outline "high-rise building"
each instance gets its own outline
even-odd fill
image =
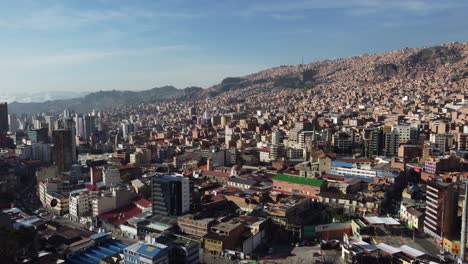
[[[446,183],[434,180],[427,182],[426,209],[426,216],[424,220],[424,232],[430,236],[437,239],[442,240],[447,237],[451,237],[456,232],[456,226],[454,223],[457,217],[457,211],[458,193],[455,187],[455,183]]]
[[[46,123],[48,127],[48,130],[51,131],[56,130],[55,123],[55,117],[53,116],[45,116],[44,118]]]
[[[12,134],[16,133],[19,129],[19,123],[16,115],[12,113],[10,113],[9,115],[8,113],[8,118],[9,130],[11,133]]]
[[[370,158],[376,156],[381,155],[382,150],[383,136],[383,130],[380,128],[365,128],[363,134],[364,152],[364,156]]]
[[[0,132],[6,132],[9,130],[8,115],[8,106],[6,102],[4,103],[0,103]]]
[[[300,122],[295,122],[294,128],[291,129],[289,135],[289,139],[296,142],[299,140],[299,134],[303,131],[312,131],[313,129],[312,123],[309,121],[304,121]]]
[[[448,152],[453,145],[454,139],[454,135],[449,133],[444,133],[446,134],[436,134],[434,135],[434,139],[435,147],[440,150],[441,153]]]
[[[73,134],[71,130],[67,130],[61,129],[63,130],[56,130],[52,132],[53,154],[53,159],[59,171],[70,171],[72,165],[76,160],[76,150],[73,150],[74,146]]]
[[[28,138],[31,142],[32,143],[37,143],[41,142],[43,143],[47,143],[49,142],[48,135],[48,129],[46,128],[42,128],[38,129],[28,130]]]
[[[67,119],[63,119],[63,128],[70,131],[72,135],[72,149],[73,157],[76,157],[77,155],[77,147],[76,149],[77,141],[76,135],[75,133],[76,129],[76,125],[73,119],[71,118],[65,118]]]
[[[398,134],[399,141],[402,143],[406,143],[412,139],[412,128],[407,124],[400,124],[402,125],[397,125],[393,126],[393,132]],[[414,138],[414,135],[413,136]]]
[[[86,141],[90,140],[92,133],[94,133],[96,129],[96,124],[95,120],[96,120],[95,116],[88,115],[84,117],[84,136],[83,136]]]
[[[81,137],[79,138],[84,138],[84,123],[83,116],[80,114],[76,113],[74,117],[74,120],[76,128],[76,136]]]
[[[189,179],[181,176],[162,176],[156,175],[151,178],[152,194],[152,209],[153,215],[172,216],[180,215],[190,210],[192,200],[191,197],[191,188]]]
[[[273,161],[277,161],[286,156],[286,152],[283,144],[272,144],[270,147],[270,159]]]
[[[278,145],[278,144],[282,143],[282,139],[281,132],[277,130],[275,131],[273,131],[271,135],[271,143],[274,144]]]
[[[340,131],[333,134],[332,142],[333,148],[335,153],[343,155],[344,154],[352,154],[352,151],[354,143],[355,137],[353,133],[342,132]]]
[[[71,117],[71,113],[70,110],[66,109],[63,111],[63,117],[66,118],[66,119]]]
[[[384,144],[385,144],[384,148],[384,152],[383,154],[387,157],[393,157],[398,155],[398,150],[400,141],[399,137],[399,133],[396,132],[396,131],[392,131],[394,132],[384,133],[385,137],[385,141]]]

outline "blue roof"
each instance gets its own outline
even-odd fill
[[[74,263],[81,264],[85,263],[90,264],[94,263],[97,264],[102,260],[119,252],[128,246],[120,241],[109,239],[98,245],[96,245],[84,251],[78,253],[72,256],[67,259],[67,263]]]
[[[103,237],[110,236],[110,231],[109,233],[105,232],[100,232],[102,233],[97,233],[93,235],[90,236],[90,239],[95,240],[96,240]]]
[[[341,167],[352,168],[353,166],[353,164],[348,162],[338,161],[332,161],[332,165]]]
[[[158,248],[154,246],[145,244],[144,245],[140,245],[142,246],[136,251],[139,253],[144,256],[147,256],[152,259],[153,258],[157,255],[158,255],[161,250],[161,249]]]

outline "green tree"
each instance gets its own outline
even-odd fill
[[[33,228],[29,228],[21,227],[19,230],[2,227],[0,229],[0,255],[2,263],[18,263],[22,260],[28,258],[32,258],[37,257],[38,247],[38,243],[37,232]]]
[[[152,194],[151,193],[151,187],[149,185],[145,184],[139,189],[139,194],[143,197],[147,199],[150,199]]]
[[[122,182],[129,184],[131,181],[135,179],[135,176],[127,172],[128,173],[124,173],[121,177]]]

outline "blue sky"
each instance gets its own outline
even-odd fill
[[[275,66],[301,63],[302,56],[306,62],[330,58],[336,58],[403,48],[431,45],[454,41],[468,41],[468,1],[464,0],[323,0],[283,1],[269,0],[189,0],[155,1],[124,0],[64,1],[0,0],[0,92],[85,91],[117,89],[140,90],[163,85],[173,85],[180,88],[192,85],[206,87],[218,83],[226,76],[239,76]]]

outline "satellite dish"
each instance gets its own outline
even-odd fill
[[[58,203],[57,198],[56,200],[55,198],[51,200],[50,205],[52,208],[56,207]]]

